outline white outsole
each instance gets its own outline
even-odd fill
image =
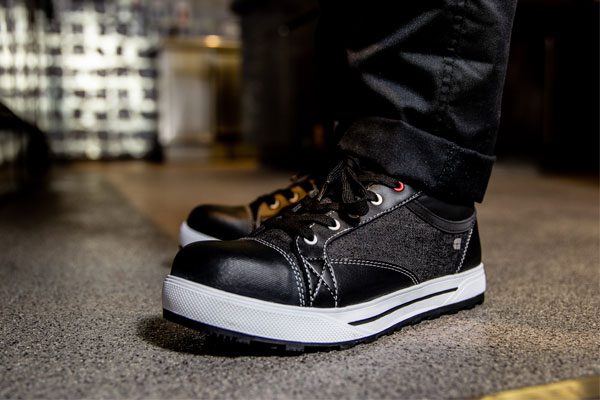
[[[219,240],[219,239],[213,237],[193,229],[184,221],[180,226],[180,230],[179,241],[181,246],[184,247],[189,244],[200,241]]]
[[[433,310],[472,299],[484,293],[486,285],[483,263],[476,267],[467,271],[431,280],[381,297],[367,302],[340,308],[323,308],[292,306],[268,302],[223,291],[171,275],[165,279],[163,287],[163,308],[177,315],[199,323],[245,335],[277,341],[322,344],[331,344],[355,341],[376,335],[406,320]]]

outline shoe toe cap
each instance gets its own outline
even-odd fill
[[[228,206],[206,205],[202,205],[193,209],[187,219],[188,226],[193,229],[219,239],[226,240],[233,240],[248,235],[252,230],[252,224],[250,212],[247,207],[241,206]]]
[[[284,304],[301,305],[301,278],[296,274],[289,260],[276,250],[253,240],[228,241],[198,242],[189,245],[180,250],[173,263],[171,274],[197,283],[232,293],[267,301]]]

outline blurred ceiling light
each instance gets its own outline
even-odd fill
[[[209,48],[216,48],[220,46],[222,41],[220,37],[216,35],[209,35],[205,37],[204,41],[205,45]]]

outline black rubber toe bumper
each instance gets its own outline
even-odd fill
[[[267,301],[283,304],[300,305],[300,291],[303,287],[299,274],[295,273],[289,261],[277,251],[256,241],[243,239],[234,241],[214,241],[193,243],[180,250],[173,263],[171,274],[197,283],[232,293]]]

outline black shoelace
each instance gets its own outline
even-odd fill
[[[341,218],[352,223],[369,211],[368,202],[378,200],[377,195],[366,187],[371,184],[380,184],[393,188],[398,187],[398,181],[392,177],[382,174],[361,170],[358,160],[348,157],[331,170],[317,196],[305,198],[300,204],[281,215],[265,222],[264,227],[280,229],[292,237],[299,236],[311,241],[315,236],[309,227],[314,223],[329,227],[336,226],[336,221],[326,213],[336,211]]]

